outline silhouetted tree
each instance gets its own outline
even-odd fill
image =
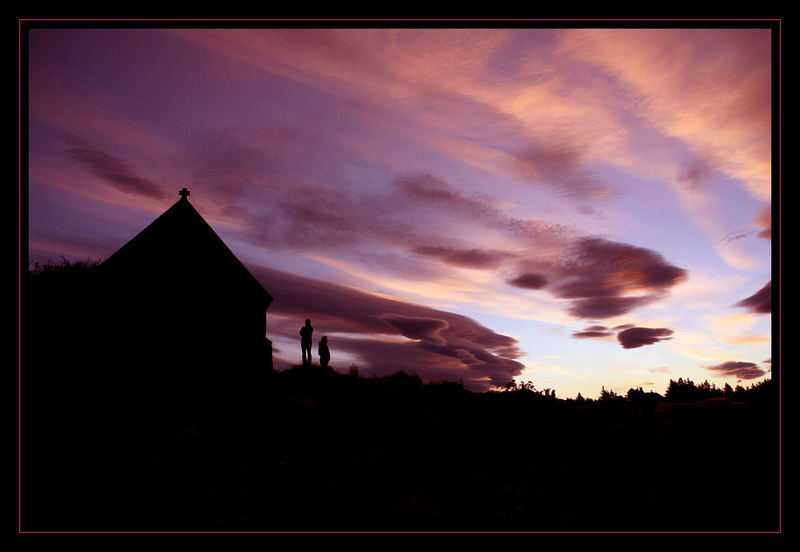
[[[697,386],[689,379],[680,378],[676,381],[671,379],[666,392],[666,398],[671,401],[694,400],[698,398]]]
[[[625,396],[629,400],[639,400],[644,397],[645,393],[641,387],[637,388],[639,389],[630,388]]]
[[[60,261],[48,260],[44,264],[37,262],[32,263],[28,271],[29,278],[32,280],[42,281],[47,280],[54,281],[58,279],[64,280],[81,276],[93,272],[101,262],[89,259],[80,261],[71,261],[63,256]]]
[[[606,390],[603,385],[599,399],[601,401],[608,401],[618,399],[620,398],[619,395],[612,390]]]

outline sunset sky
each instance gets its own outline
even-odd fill
[[[28,28],[28,50],[22,49],[23,109],[27,108],[27,230],[29,261],[105,259],[179,199],[178,189],[189,188],[190,201],[274,298],[266,323],[279,368],[300,362],[298,329],[310,317],[317,338],[327,334],[335,370],[382,375],[405,369],[427,380],[450,379],[479,391],[514,381],[532,381],[537,389],[555,389],[559,397],[598,397],[603,386],[623,395],[631,386],[664,394],[670,378],[748,385],[769,377],[771,364],[772,201],[779,191],[773,170],[776,41],[771,28],[645,29],[524,28],[386,28],[376,28],[182,28]]]

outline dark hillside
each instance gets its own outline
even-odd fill
[[[22,530],[223,531],[331,530],[438,531],[773,531],[778,530],[779,483],[776,393],[769,382],[726,395],[688,401],[633,393],[626,397],[608,395],[595,400],[564,400],[522,384],[497,392],[472,394],[454,382],[426,383],[404,372],[388,378],[367,378],[309,366],[208,385],[158,375],[171,369],[156,362],[141,374],[117,374],[115,358],[93,358],[90,348],[73,344],[80,333],[44,323],[41,304],[27,303],[22,372]],[[81,308],[80,294],[56,292],[64,309]],[[213,366],[222,374],[232,367]]]

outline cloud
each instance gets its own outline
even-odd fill
[[[410,217],[421,222],[415,226],[427,229],[428,234],[424,238],[426,245],[431,242],[430,236],[435,234],[442,224],[449,224],[447,232],[452,232],[451,228],[467,223],[473,230],[477,227],[489,232],[497,232],[521,247],[530,246],[545,250],[564,248],[574,237],[575,232],[565,226],[538,219],[521,219],[509,216],[499,207],[497,199],[487,194],[464,190],[435,175],[427,173],[405,173],[398,176],[391,181],[392,188],[398,195],[389,196],[395,216]]]
[[[457,190],[446,181],[434,175],[427,173],[407,173],[399,176],[392,181],[392,185],[401,193],[402,197],[412,200],[413,204],[421,208],[433,207],[437,212],[466,217],[485,222],[497,216],[497,212],[492,206],[491,199],[487,196],[475,193],[465,193]]]
[[[573,332],[572,337],[580,339],[605,339],[617,335],[617,341],[626,349],[637,348],[647,345],[654,344],[660,341],[671,339],[673,331],[667,328],[652,328],[638,327],[632,324],[626,324],[610,328],[600,325],[596,325],[590,326],[578,332]]]
[[[562,51],[590,63],[614,79],[636,110],[636,116],[648,122],[666,136],[680,140],[696,155],[717,161],[717,170],[732,178],[739,179],[752,197],[769,202],[772,187],[771,100],[771,39],[770,29],[572,29],[561,34]],[[686,167],[687,182],[702,182],[708,173],[702,165]]]
[[[635,327],[622,330],[617,336],[618,340],[624,349],[636,348],[657,343],[664,340],[673,339],[670,337],[673,333],[672,329],[665,328],[656,328]]]
[[[670,287],[686,278],[686,270],[669,264],[658,254],[650,250],[622,243],[599,238],[586,238],[578,242],[576,255],[567,262],[566,271],[575,275],[556,288],[561,297],[602,297],[641,290],[658,290]]]
[[[667,367],[654,367],[656,368],[651,368],[647,370],[652,373],[665,374],[672,373],[671,369]]]
[[[771,205],[763,208],[758,214],[753,224],[763,229],[759,232],[758,237],[767,240],[771,240],[772,222],[772,218]]]
[[[595,319],[617,316],[661,298],[668,289],[685,278],[686,271],[670,264],[655,252],[624,243],[582,235],[564,226],[538,219],[510,217],[495,198],[453,184],[428,172],[387,174],[368,187],[356,186],[340,173],[338,163],[349,154],[330,137],[300,129],[291,131],[272,129],[231,127],[200,136],[186,154],[195,180],[222,213],[236,213],[238,224],[246,229],[248,241],[278,251],[313,252],[356,264],[364,264],[420,278],[446,275],[440,264],[474,269],[499,271],[498,277],[521,289],[542,289],[567,302],[567,311],[577,317]],[[502,251],[481,244],[499,239],[510,245]],[[454,236],[475,240],[471,242],[456,242]],[[309,168],[307,158],[316,159]]]
[[[491,254],[485,250],[469,249],[425,249],[430,253],[434,252],[456,264],[464,265],[470,263],[472,267],[492,268],[502,261],[506,264],[520,267],[517,276],[505,279],[508,284],[523,289],[543,289],[560,298],[569,300],[568,312],[576,317],[596,319],[618,316],[661,298],[668,289],[687,278],[687,271],[669,263],[654,251],[611,240],[577,235],[562,227],[535,220],[520,220],[505,216],[493,207],[490,200],[459,194],[443,181],[425,177],[407,178],[400,185],[407,192],[426,201],[426,209],[438,204],[440,217],[459,213],[462,218],[482,223],[486,228],[499,230],[512,235],[518,244],[527,245],[527,249],[514,253],[498,252]]]
[[[310,318],[319,335],[328,335],[334,360],[337,347],[359,357],[359,367],[379,375],[386,375],[399,369],[411,370],[426,380],[448,377],[453,380],[460,380],[470,388],[484,390],[494,385],[504,385],[520,374],[524,366],[515,359],[522,355],[514,338],[497,333],[466,316],[382,297],[353,288],[263,267],[251,266],[250,270],[274,298],[268,314],[268,335],[297,340],[297,330],[304,319]],[[380,336],[396,336],[391,340]]]
[[[771,205],[767,205],[759,211],[752,221],[752,225],[760,229],[759,231],[752,229],[735,231],[722,238],[721,243],[729,243],[733,241],[745,238],[757,232],[757,237],[766,240],[771,240],[772,234],[772,220]]]
[[[571,335],[576,338],[600,338],[611,337],[615,335],[615,333],[607,327],[599,325],[591,326],[579,332],[575,332]]]
[[[771,313],[771,304],[772,294],[770,281],[754,294],[751,296],[735,304],[734,306],[746,308],[752,312],[760,314]]]
[[[729,361],[718,365],[705,367],[709,370],[717,372],[724,376],[733,376],[743,380],[749,380],[759,378],[767,373],[758,367],[755,363],[736,361]]]
[[[127,163],[93,146],[86,141],[74,138],[67,138],[63,140],[68,146],[63,150],[67,156],[80,164],[94,175],[106,181],[116,188],[126,192],[158,199],[164,197],[164,191],[160,186],[148,179],[137,175]]]
[[[535,183],[548,186],[556,190],[559,195],[573,198],[596,199],[606,197],[611,193],[609,187],[601,182],[585,167],[581,152],[580,146],[563,139],[530,147],[526,150],[519,153],[514,157],[514,169],[524,178]]]
[[[726,244],[749,237],[755,231],[749,230],[742,230],[736,231],[730,233],[721,239],[720,238],[720,243]]]
[[[599,319],[622,315],[661,298],[668,289],[687,278],[687,271],[670,264],[654,251],[601,238],[585,237],[576,240],[559,258],[539,263],[539,267],[547,276],[540,276],[536,273],[524,273],[508,282],[521,288],[531,284],[543,287],[558,298],[569,299],[568,313],[580,318]]]
[[[512,255],[511,253],[507,252],[475,248],[467,249],[459,249],[451,247],[441,246],[422,246],[414,249],[414,252],[424,256],[434,257],[448,264],[469,268],[484,269],[495,268]]]
[[[451,236],[501,235],[507,242],[523,249],[530,246],[554,248],[567,241],[570,230],[562,226],[535,219],[518,219],[505,215],[495,198],[457,186],[428,172],[398,173],[376,169],[379,178],[364,186],[346,176],[341,164],[346,161],[359,164],[356,152],[339,143],[335,137],[305,129],[278,129],[232,126],[207,132],[196,137],[185,151],[185,163],[191,174],[192,188],[198,188],[222,214],[235,215],[238,224],[246,230],[248,241],[274,250],[325,253],[332,251],[363,263],[365,258],[374,264],[390,258],[377,256],[374,251],[395,252],[392,263],[414,265],[414,271],[442,272],[429,259],[460,267],[489,270],[515,259],[519,252],[493,250],[475,242],[457,242]],[[474,228],[484,231],[475,235]]]
[[[446,340],[439,334],[450,326],[447,321],[442,319],[418,317],[402,315],[394,313],[384,313],[376,317],[387,322],[398,330],[406,337],[413,340],[418,340],[440,346],[447,344]]]
[[[691,188],[696,188],[704,185],[711,180],[715,169],[707,159],[699,156],[681,166],[677,178],[679,182],[684,182]]]
[[[606,318],[613,317],[625,314],[639,307],[654,301],[657,297],[653,296],[633,297],[617,297],[608,296],[604,297],[595,297],[578,299],[571,302],[568,312],[576,317],[583,318]]]
[[[516,277],[507,281],[507,283],[513,286],[524,289],[543,289],[548,283],[545,277],[539,274],[529,273],[523,273]]]
[[[405,261],[412,262],[411,257],[427,257],[455,265],[481,269],[496,267],[508,253],[488,250],[472,243],[465,246],[446,242],[442,237],[454,235],[453,226],[466,224],[529,236],[556,233],[547,225],[530,222],[510,223],[494,205],[491,197],[462,190],[430,173],[395,173],[372,166],[380,176],[366,187],[346,176],[343,164],[364,164],[351,144],[342,144],[335,133],[322,133],[306,128],[288,129],[232,126],[203,133],[195,138],[185,152],[186,165],[190,171],[193,184],[223,212],[234,213],[247,230],[251,242],[277,250],[325,252],[331,250],[363,260],[367,256],[360,247],[394,248],[418,255],[405,255]]]

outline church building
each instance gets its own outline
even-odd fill
[[[180,199],[99,266],[99,327],[106,350],[131,370],[154,368],[165,377],[170,374],[183,378],[224,378],[227,373],[272,370],[272,346],[266,335],[266,313],[273,299],[215,232],[188,200],[189,192],[185,188],[180,191]]]

